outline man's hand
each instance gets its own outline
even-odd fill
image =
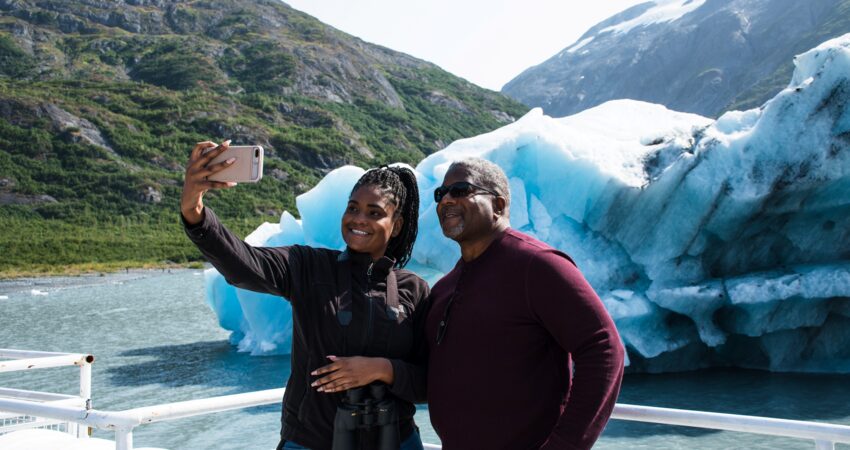
[[[385,358],[359,357],[344,357],[328,356],[327,358],[333,362],[314,371],[310,375],[317,376],[325,375],[312,383],[310,387],[316,387],[318,392],[339,392],[358,387],[367,385],[375,381],[380,381],[390,385],[394,379],[392,364]]]
[[[231,159],[208,167],[209,162],[228,148],[231,141],[227,140],[220,145],[207,141],[198,143],[193,149],[186,170],[181,200],[181,211],[188,224],[198,224],[203,218],[203,203],[202,199],[207,190],[233,187],[237,183],[229,182],[208,181],[207,177],[229,167],[236,159]],[[206,153],[203,151],[209,148],[214,148]]]

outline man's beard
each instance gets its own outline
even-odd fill
[[[454,240],[461,235],[464,230],[464,223],[461,219],[458,223],[450,228],[442,228],[444,236]]]

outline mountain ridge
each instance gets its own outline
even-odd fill
[[[233,220],[233,226],[245,232],[268,217],[295,210],[294,199],[328,171],[343,164],[370,166],[393,162],[414,163],[456,139],[487,132],[513,120],[528,110],[523,105],[442,71],[434,64],[346,35],[279,1],[169,0],[0,0],[0,228],[0,243],[11,250],[0,270],[38,265],[108,261],[186,261],[200,259],[196,251],[184,243],[176,216],[183,166],[195,141],[231,138],[234,143],[263,145],[266,150],[266,179],[258,184],[210,194],[210,203]],[[173,249],[97,252],[76,245],[78,256],[62,248],[71,236],[48,237],[32,246],[21,245],[16,236],[38,227],[55,227],[93,240],[114,238],[128,246],[121,225],[151,226]],[[98,226],[108,228],[100,234],[88,230]]]
[[[726,111],[758,107],[786,86],[793,70],[792,57],[824,41],[850,32],[850,2],[846,0],[816,0],[809,2],[796,2],[789,0],[706,0],[695,9],[671,21],[649,22],[620,33],[608,29],[651,12],[655,8],[675,4],[686,9],[691,2],[649,2],[634,6],[592,27],[574,43],[542,63],[526,70],[504,86],[502,92],[532,107],[543,107],[548,115],[565,116],[614,99],[626,98],[662,104],[674,110],[716,117]]]

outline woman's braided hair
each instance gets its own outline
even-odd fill
[[[364,186],[378,186],[396,207],[396,214],[400,214],[403,219],[402,229],[399,234],[389,240],[385,255],[395,259],[395,267],[402,268],[409,262],[418,231],[419,192],[415,174],[408,168],[396,166],[381,166],[381,167],[368,170],[357,182],[354,186],[351,193]]]

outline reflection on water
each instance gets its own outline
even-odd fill
[[[154,271],[93,277],[0,281],[0,347],[53,351],[90,352],[98,357],[93,367],[94,407],[103,410],[116,410],[212,396],[283,387],[290,370],[289,356],[258,357],[236,352],[227,340],[229,334],[218,327],[216,318],[204,303],[202,279],[198,271]],[[831,422],[850,425],[850,377],[835,375],[775,374],[756,371],[726,369],[662,375],[627,375],[619,402],[636,404]],[[278,440],[280,404],[144,426],[135,431],[135,445],[178,449],[273,449]],[[741,448],[772,449],[811,449],[815,445],[809,441],[768,438],[744,434],[612,420],[595,449],[720,449]],[[69,368],[0,374],[0,386],[73,393],[78,389],[77,370]],[[422,406],[416,416],[426,442],[439,442],[427,418],[427,408]],[[98,431],[98,437],[112,438],[112,434]],[[48,295],[32,294],[33,289]]]
[[[128,388],[149,385],[157,385],[163,388],[173,388],[193,385],[214,388],[228,388],[216,395],[225,395],[283,387],[290,372],[290,356],[266,356],[260,357],[238,352],[226,341],[206,341],[186,344],[142,348],[122,352],[119,356],[130,357],[144,357],[144,361],[108,368],[109,383],[117,388]],[[271,412],[280,413],[280,405],[268,405],[244,410],[245,414],[255,414]]]
[[[278,388],[285,382],[285,376],[290,370],[290,357],[286,356],[255,357],[245,353],[239,353],[226,341],[206,341],[184,344],[141,348],[120,352],[119,357],[142,357],[143,361],[110,368],[107,372],[110,378],[110,383],[122,387],[139,386],[147,384],[159,384],[166,387],[177,387],[189,385],[200,385],[232,388],[236,392],[242,392]]]
[[[728,369],[714,369],[674,374],[631,374],[626,376],[619,403],[770,417],[798,420],[809,420],[850,425],[850,375],[779,374],[752,370]],[[629,448],[705,448],[812,449],[815,445],[811,441],[775,438],[687,427],[682,427],[614,420],[609,423],[597,448],[625,448],[627,442]],[[839,450],[850,446],[838,445]]]

